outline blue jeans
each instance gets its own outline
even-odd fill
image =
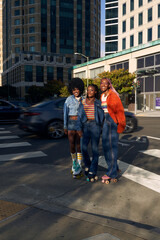
[[[83,159],[85,167],[89,168],[89,171],[93,173],[95,176],[97,173],[98,163],[99,153],[98,148],[101,132],[101,126],[98,126],[95,121],[88,121],[84,124],[83,129],[82,145],[82,149]],[[91,140],[92,157],[92,161],[91,162],[90,157],[88,151],[88,145]]]
[[[108,113],[105,115],[105,119],[102,132],[102,143],[105,159],[108,166],[107,172],[106,175],[107,175],[112,178],[118,177],[117,176],[117,172],[118,168],[117,164],[118,146],[119,135],[117,132],[117,125],[113,120]]]

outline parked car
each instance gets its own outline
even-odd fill
[[[19,123],[19,128],[24,130],[27,131],[34,132],[40,134],[46,135],[51,138],[55,139],[56,138],[60,138],[64,136],[63,123],[63,108],[66,98],[57,98],[57,99],[45,101],[39,103],[30,107],[23,112],[20,117],[18,121]],[[129,133],[133,131],[137,126],[137,120],[134,114],[129,112],[125,112],[127,124],[126,126],[125,133]]]
[[[25,101],[12,100],[14,101],[9,101],[16,106],[23,108],[27,108],[31,106],[32,105]]]
[[[136,130],[137,126],[138,126],[138,122],[136,117],[134,113],[125,111],[126,123],[126,127],[124,133],[130,133]]]
[[[16,122],[20,115],[23,111],[21,108],[16,106],[10,102],[5,100],[0,99],[0,122]]]
[[[19,128],[23,129],[24,130],[34,132],[40,134],[46,135],[51,138],[55,139],[56,138],[60,138],[64,136],[63,123],[63,108],[66,98],[57,98],[57,99],[45,101],[39,103],[32,106],[25,110],[23,114],[21,114],[19,121]]]

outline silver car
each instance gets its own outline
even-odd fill
[[[41,102],[28,108],[22,115],[21,113],[19,120],[18,119],[19,124],[19,128],[24,130],[27,131],[34,132],[38,134],[48,135],[47,136],[53,139],[60,138],[64,136],[63,123],[63,108],[66,98],[59,98],[55,99]]]

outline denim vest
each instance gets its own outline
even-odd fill
[[[78,115],[78,111],[79,105],[80,104],[78,100],[76,99],[74,95],[70,95],[72,96],[69,96],[66,100],[64,104],[64,129],[67,129],[68,124],[68,120],[69,116],[76,116]]]

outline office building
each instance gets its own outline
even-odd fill
[[[105,55],[106,55],[134,47],[150,42],[155,41],[160,38],[160,1],[158,0],[106,0],[105,3],[105,44]]]
[[[20,98],[24,97],[29,87],[33,85],[42,86],[49,81],[54,80],[59,80],[63,82],[67,85],[71,77],[72,66],[78,63],[85,62],[86,58],[81,55],[74,55],[75,52],[80,53],[92,59],[94,59],[100,56],[100,9],[101,4],[99,0],[52,0],[48,1],[40,0],[3,0],[3,57],[3,84],[10,84],[17,88],[17,92]]]

